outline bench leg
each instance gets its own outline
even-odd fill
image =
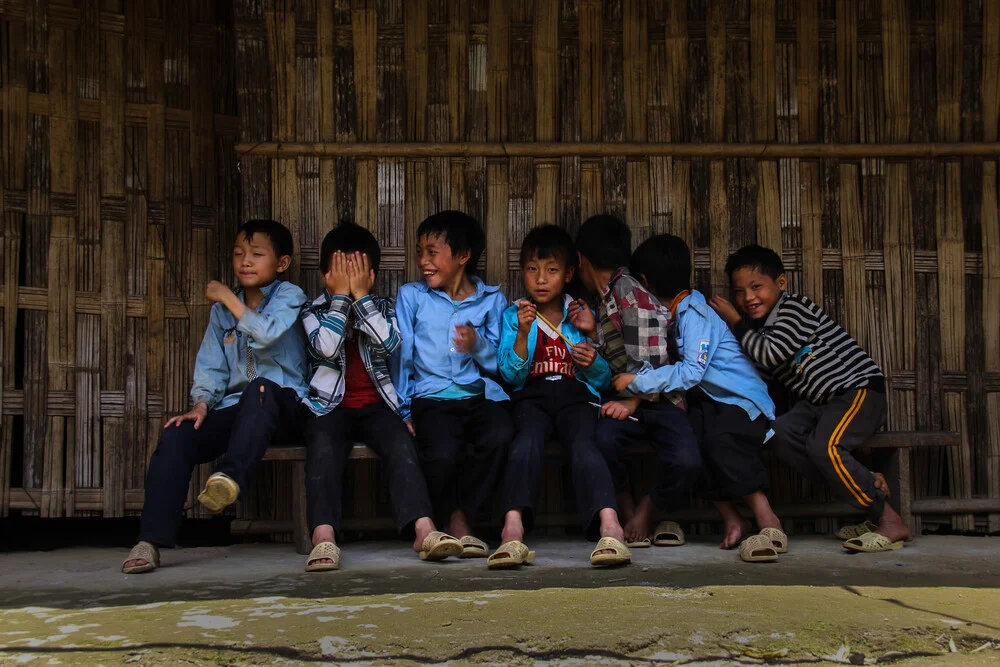
[[[308,556],[312,547],[306,516],[305,465],[305,461],[294,461],[292,481],[293,486],[292,509],[293,533],[297,553]]]

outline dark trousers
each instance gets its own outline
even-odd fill
[[[321,525],[331,525],[338,534],[341,528],[343,485],[344,472],[354,441],[359,440],[376,452],[384,461],[388,469],[390,498],[397,528],[401,533],[409,529],[417,519],[431,516],[432,510],[426,486],[413,440],[402,419],[380,400],[369,406],[354,409],[340,406],[325,415],[309,420],[304,428],[307,453],[306,473],[307,519],[310,531]]]
[[[523,508],[522,522],[529,532],[534,525],[534,509],[537,504],[544,460],[545,444],[554,432],[562,446],[569,454],[577,507],[583,528],[588,538],[592,538],[598,525],[599,511],[605,508],[617,508],[614,484],[609,470],[596,442],[597,410],[588,403],[596,400],[584,384],[574,379],[564,378],[552,381],[541,379],[531,380],[514,394],[513,413],[516,432],[507,461],[502,497],[503,511]]]
[[[197,465],[219,459],[217,471],[226,474],[238,484],[242,494],[249,486],[252,475],[268,447],[274,439],[289,440],[298,438],[306,410],[293,390],[284,388],[269,380],[258,378],[250,383],[235,406],[210,411],[198,430],[190,420],[164,430],[149,464],[145,485],[145,499],[140,521],[139,540],[166,547],[174,546],[181,521],[191,476]]]
[[[685,411],[667,401],[654,403],[643,401],[634,415],[639,421],[625,420],[621,421],[605,417],[599,419],[597,431],[598,445],[611,471],[616,490],[620,493],[628,490],[628,459],[627,446],[637,439],[646,438],[650,440],[660,464],[659,476],[648,494],[657,508],[668,511],[683,503],[690,489],[694,486],[702,472],[702,460],[697,439]]]
[[[700,496],[712,501],[729,501],[736,500],[755,492],[767,490],[768,480],[767,471],[759,456],[769,427],[769,420],[762,414],[752,421],[746,411],[741,407],[713,400],[698,388],[687,391],[688,417],[695,435],[699,442],[704,463],[704,491],[699,492]]]
[[[502,472],[507,449],[513,437],[513,427],[506,402],[499,403],[479,397],[458,400],[415,399],[411,406],[419,453],[436,521],[445,526],[452,512],[461,508],[471,520],[480,519]]]
[[[885,494],[875,489],[873,473],[854,458],[851,452],[865,443],[884,422],[886,415],[886,401],[884,393],[873,389],[861,388],[838,395],[822,406],[802,400],[773,422],[771,428],[776,432],[771,442],[777,456],[812,480],[825,483],[841,498],[867,514],[876,523],[884,512]]]

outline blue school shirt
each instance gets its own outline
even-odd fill
[[[516,390],[522,389],[527,380],[536,349],[538,334],[538,319],[532,323],[528,334],[527,347],[527,359],[523,359],[513,350],[518,331],[518,302],[504,310],[498,355],[500,375]],[[600,393],[611,385],[611,372],[606,360],[598,353],[593,364],[588,368],[576,366],[577,381],[582,381],[595,397],[600,401]],[[573,301],[565,295],[562,324],[558,326],[562,333],[574,344],[586,342],[586,338],[568,320],[568,305]]]
[[[394,356],[391,367],[404,418],[409,418],[410,404],[414,398],[426,398],[455,386],[482,386],[487,400],[502,401],[509,399],[498,383],[497,352],[502,314],[508,303],[498,286],[487,286],[478,277],[469,276],[476,290],[474,295],[456,304],[444,291],[429,288],[424,282],[407,283],[399,288],[396,301],[396,316],[402,344]],[[456,326],[471,323],[477,334],[475,348],[468,354],[459,353],[454,346],[453,339]]]
[[[698,386],[713,400],[742,407],[752,420],[763,414],[770,420],[774,420],[774,406],[765,384],[725,323],[706,302],[703,294],[694,290],[677,306],[676,315],[678,332],[676,340],[681,359],[673,364],[654,369],[647,363],[628,387],[629,392],[635,394],[661,393],[680,389],[685,390]]]
[[[257,377],[270,380],[283,387],[292,388],[302,400],[308,395],[308,361],[305,336],[298,322],[300,309],[306,301],[306,294],[298,287],[286,281],[276,281],[261,289],[264,298],[256,309],[247,308],[241,320],[237,320],[223,303],[214,303],[211,309],[209,323],[196,359],[193,384],[190,394],[192,403],[205,402],[210,410],[234,406],[250,382],[246,370],[246,351],[248,343],[253,352]],[[245,303],[243,291],[237,295]]]

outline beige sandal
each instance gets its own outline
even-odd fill
[[[321,542],[313,547],[308,557],[305,572],[312,572],[327,571],[339,569],[339,564],[341,552],[340,548],[332,542]],[[325,558],[333,562],[318,563],[314,561],[324,560]]]
[[[627,546],[617,539],[613,537],[602,537],[597,544],[590,557],[590,562],[593,567],[605,567],[629,564],[632,560],[631,553]],[[614,553],[599,553],[597,552],[610,550]]]
[[[770,539],[762,534],[757,534],[749,537],[742,542],[739,547],[739,554],[741,559],[745,562],[773,562],[778,560],[778,551]]]
[[[631,549],[636,548],[647,548],[651,547],[651,539],[648,537],[638,541],[628,542],[625,545]]]
[[[160,563],[159,552],[156,546],[148,542],[140,541],[130,551],[127,558],[123,561],[122,572],[126,574],[135,574],[149,572],[159,567]],[[125,563],[135,560],[144,560],[146,564],[126,567]]]
[[[781,530],[773,528],[763,528],[759,534],[770,541],[778,554],[782,554],[787,553],[788,539],[786,534]]]
[[[488,569],[500,569],[517,567],[523,564],[529,564],[533,563],[535,555],[535,551],[530,551],[524,543],[515,540],[504,543],[491,555],[488,558]]]
[[[844,542],[843,547],[850,551],[870,553],[875,553],[896,550],[903,548],[903,541],[899,541],[893,542],[886,536],[873,532],[868,532],[856,538],[853,538]]]
[[[439,561],[451,556],[460,556],[463,551],[462,543],[456,538],[441,531],[432,531],[423,541],[419,554],[420,560]]]
[[[460,558],[484,558],[489,556],[489,547],[485,542],[472,536],[465,536],[459,539],[463,547]]]
[[[239,487],[233,479],[223,473],[214,473],[208,479],[203,490],[198,496],[198,501],[210,512],[214,514],[220,513],[235,502],[239,495]]]
[[[878,529],[878,525],[866,520],[864,523],[848,525],[842,527],[836,531],[835,536],[837,539],[846,540],[857,538],[866,533],[871,532],[876,532]]]
[[[679,546],[685,544],[686,540],[683,531],[677,523],[673,521],[663,521],[658,524],[654,532],[653,543],[656,546]]]

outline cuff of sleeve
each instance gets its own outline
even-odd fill
[[[190,397],[192,407],[199,403],[205,403],[209,411],[211,411],[216,403],[214,399],[211,395],[193,394]]]
[[[240,331],[252,335],[255,329],[260,323],[260,315],[254,310],[248,307],[247,306],[242,316],[238,321],[236,327]]]

